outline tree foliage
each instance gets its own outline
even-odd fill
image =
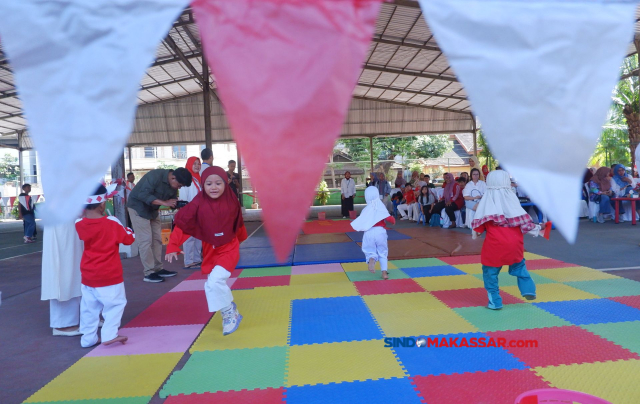
[[[19,162],[18,158],[14,157],[10,154],[6,153],[0,161],[0,177],[5,179],[11,181],[19,179]]]
[[[493,170],[498,164],[490,149],[486,139],[481,129],[477,131],[478,133],[477,137],[478,147],[482,149],[479,151],[480,161],[481,164],[486,164],[489,170]]]

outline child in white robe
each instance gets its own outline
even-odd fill
[[[368,264],[368,268],[371,273],[375,273],[375,263],[380,262],[382,278],[388,280],[387,260],[388,252],[387,233],[384,227],[384,221],[395,224],[395,219],[389,213],[380,199],[380,195],[377,187],[368,187],[365,191],[365,198],[367,205],[363,210],[358,218],[351,223],[352,228],[357,231],[364,231],[362,249],[364,253]]]

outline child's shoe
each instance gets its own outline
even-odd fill
[[[238,311],[235,302],[232,302],[232,307],[226,311],[222,312],[223,320],[223,335],[228,335],[236,331],[239,326],[242,319],[243,318]]]
[[[501,307],[493,307],[487,306],[485,307],[491,310],[500,310],[503,308]]]
[[[534,300],[536,299],[536,295],[523,295],[523,297],[527,300]]]

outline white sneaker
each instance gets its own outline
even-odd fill
[[[243,317],[240,314],[237,309],[235,302],[232,302],[233,307],[225,312],[222,312],[223,320],[223,335],[229,335],[237,330]]]
[[[54,328],[53,331],[53,335],[56,336],[79,336],[83,333],[79,332],[79,329],[74,330],[66,331],[59,330]]]

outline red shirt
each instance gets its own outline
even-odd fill
[[[384,221],[391,223],[391,224],[395,224],[396,222],[395,218],[391,216],[388,217],[380,221],[373,226],[374,227],[384,227],[385,225]]]
[[[481,252],[481,261],[482,265],[493,267],[501,267],[505,265],[511,265],[520,262],[524,259],[524,240],[522,231],[520,227],[506,227],[496,226],[492,220],[474,229],[478,233],[487,232]]]
[[[406,202],[406,204],[411,204],[416,202],[416,200],[415,195],[413,190],[410,191],[405,193],[404,194],[404,198]]]
[[[132,230],[124,227],[117,218],[110,216],[105,216],[98,219],[91,219],[83,218],[76,221],[76,227],[80,240],[84,241],[84,249],[81,262],[81,270],[82,284],[91,287],[103,287],[123,283],[123,270],[119,254],[119,244],[131,245],[136,240]]]

